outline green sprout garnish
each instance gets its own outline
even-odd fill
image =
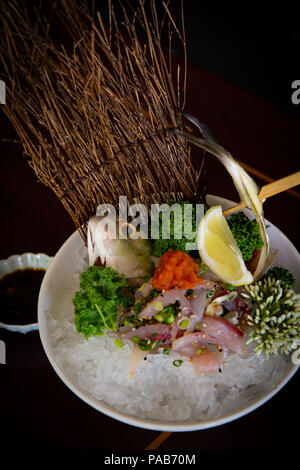
[[[246,319],[247,323],[252,329],[249,334],[248,344],[254,341],[258,344],[254,349],[258,357],[263,351],[267,357],[271,354],[283,353],[287,354],[296,348],[296,340],[300,335],[300,295],[296,294],[293,290],[280,281],[267,276],[253,285],[245,286],[246,293],[241,294],[246,298],[250,299],[253,304],[252,313],[247,315]]]

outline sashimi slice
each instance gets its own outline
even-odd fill
[[[149,303],[146,306],[139,315],[139,318],[143,319],[147,318],[147,319],[151,318],[155,315],[161,310],[165,307],[178,301],[180,303],[183,313],[187,314],[191,312],[191,304],[189,300],[185,295],[186,293],[186,289],[172,289],[162,293],[156,297]]]
[[[150,351],[145,351],[141,350],[138,346],[134,345],[132,349],[130,362],[129,369],[129,375],[132,380],[134,376],[136,371],[136,370],[139,365],[145,358],[149,352]]]
[[[186,311],[183,308],[180,313],[180,314],[173,323],[171,327],[171,338],[174,339],[177,337],[178,333],[182,332],[183,328],[181,326],[186,316],[188,318],[188,322],[187,327],[183,329],[188,332],[193,332],[196,326],[202,318],[205,309],[207,292],[204,288],[197,288],[189,298],[191,309],[192,310]]]
[[[131,340],[135,335],[142,339],[150,339],[154,341],[164,341],[170,338],[170,326],[165,324],[159,323],[156,324],[152,324],[139,327],[135,329],[133,328],[121,334],[122,337]]]
[[[219,372],[220,368],[220,355],[223,353],[213,352],[208,350],[200,354],[196,355],[191,359],[191,363],[194,369],[195,375],[202,375]]]
[[[209,342],[215,343],[215,338],[211,338],[206,335],[203,331],[186,334],[172,342],[172,350],[189,357],[193,357],[202,348]]]
[[[243,332],[223,318],[218,316],[210,316],[204,315],[202,321],[201,319],[199,329],[207,334],[209,337],[213,337],[216,341],[212,341],[231,350],[238,353],[243,356],[247,355],[246,354],[246,350],[244,342],[244,336]]]

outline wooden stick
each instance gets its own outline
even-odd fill
[[[159,434],[157,438],[152,441],[145,449],[146,450],[156,450],[169,436],[173,433],[171,432],[163,432]]]
[[[239,203],[239,204],[232,207],[224,211],[223,210],[223,215],[226,216],[238,211],[244,208],[245,208],[245,204],[243,203]]]
[[[260,192],[258,197],[262,200],[266,199],[269,197],[287,190],[300,184],[300,171],[299,171],[295,173],[271,183],[266,185],[262,187]]]
[[[263,201],[264,200],[276,194],[278,194],[300,184],[300,171],[295,173],[268,184],[262,187],[258,195],[259,199]],[[224,211],[223,210],[223,215],[228,215],[237,211],[245,207],[245,203],[240,203],[236,205]]]
[[[236,161],[251,175],[256,177],[267,183],[271,183],[275,181],[275,179],[267,175],[253,167],[247,164],[242,161],[237,159]],[[300,193],[296,191],[291,190],[287,190],[288,193],[299,199],[300,199]]]

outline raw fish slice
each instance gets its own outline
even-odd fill
[[[144,299],[150,294],[151,290],[151,285],[152,277],[151,279],[146,282],[145,282],[136,290],[135,295],[135,300],[142,300]]]
[[[208,350],[200,354],[197,354],[191,359],[191,363],[194,369],[195,375],[202,375],[219,372],[224,358],[224,352],[215,351],[215,352]]]
[[[206,304],[207,294],[207,290],[203,288],[199,287],[198,287],[193,290],[193,294],[190,296],[190,300],[192,309],[192,313],[197,316],[196,317],[198,321],[202,318]]]
[[[102,216],[95,216],[90,219],[88,223],[88,233],[87,238],[88,242],[89,264],[94,265],[96,260],[100,259],[100,264],[110,267],[116,270],[127,278],[146,277],[152,273],[153,265],[151,258],[151,245],[150,240],[141,238],[133,239],[129,238],[125,239],[118,239],[119,224],[129,225],[118,218],[116,228],[114,224],[115,220],[113,216],[105,216],[105,225]]]
[[[189,291],[185,289],[180,289],[174,288],[164,292],[154,298],[151,302],[147,304],[145,308],[140,312],[139,317],[142,319],[148,318],[147,319],[151,318],[158,313],[163,308],[178,301],[181,307],[181,315],[190,315],[194,308],[196,314],[202,309],[204,296],[206,297],[206,291],[211,288],[216,284],[211,281],[205,281],[202,285],[193,290],[196,297],[187,297],[186,294]],[[205,293],[198,298],[197,297],[201,291]]]
[[[178,333],[184,329],[180,326],[183,321],[185,316],[188,316],[188,324],[184,331],[190,332],[194,331],[196,326],[202,318],[203,316],[206,305],[207,291],[202,288],[195,288],[193,294],[189,298],[191,306],[191,310],[187,313],[181,312],[181,313],[172,325],[171,332],[171,338],[174,339],[177,337]]]
[[[154,341],[167,341],[170,337],[170,326],[165,324],[159,323],[153,324],[137,327],[136,329],[132,328],[126,331],[121,333],[121,337],[131,340],[135,335],[142,339],[150,339]]]
[[[136,371],[136,370],[139,365],[145,358],[149,352],[150,351],[142,351],[138,346],[134,345],[132,349],[130,361],[129,370],[129,375],[132,380],[134,376]]]
[[[230,323],[223,318],[218,316],[210,316],[204,315],[202,320],[200,322],[200,329],[208,335],[208,337],[213,337],[215,340],[211,342],[224,346],[228,349],[238,353],[243,356],[247,355],[246,354],[246,349],[244,343],[244,334],[234,325]]]
[[[143,319],[147,318],[148,319],[152,318],[156,314],[165,307],[178,301],[180,302],[181,308],[182,313],[186,315],[187,314],[191,313],[191,303],[185,295],[187,291],[186,289],[171,289],[162,293],[156,297],[149,303],[146,306],[139,314],[139,318]]]
[[[218,372],[224,360],[224,356],[226,352],[225,347],[221,350],[217,349],[214,351],[207,349],[207,343],[215,343],[216,341],[215,337],[210,337],[202,331],[187,334],[174,341],[172,345],[172,350],[178,353],[191,358],[191,363],[193,366],[196,375],[200,375]]]
[[[204,347],[210,342],[214,343],[216,338],[211,337],[211,339],[208,335],[201,331],[192,333],[186,334],[172,342],[172,350],[189,357],[193,357],[199,350]]]

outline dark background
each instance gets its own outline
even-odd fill
[[[205,2],[185,1],[185,15],[189,65],[186,109],[208,125],[221,143],[237,158],[272,178],[276,179],[299,170],[299,125],[300,105],[296,106],[291,103],[291,82],[300,78],[299,65],[300,33],[298,13],[293,5],[285,2],[266,11],[252,3],[236,7]],[[55,374],[45,355],[37,332],[24,335],[0,331],[0,338],[7,344],[7,366],[0,366],[0,448],[56,449],[143,449],[159,434],[154,431],[141,430],[115,421],[94,410],[74,395]],[[22,157],[22,147],[9,141],[17,136],[2,112],[0,104],[0,191],[1,210],[0,258],[29,251],[46,253],[53,256],[74,230],[72,221],[52,192],[37,181],[34,173]],[[297,445],[296,425],[299,421],[298,390],[299,379],[299,373],[271,401],[249,415],[223,426],[199,432],[172,434],[163,445],[161,449],[221,449],[248,450],[252,449],[289,450]],[[274,197],[264,205],[266,216],[285,233],[299,249],[300,243],[299,216],[299,199],[286,193]],[[236,194],[229,176],[215,159],[206,156],[204,175],[210,193],[236,199]],[[174,45],[173,55],[180,60],[182,51]],[[255,178],[259,185],[266,184],[265,179]],[[180,16],[178,5],[174,15]],[[107,4],[95,1],[95,6]]]
[[[300,106],[291,104],[291,83],[295,80],[300,78],[300,23],[299,16],[300,8],[297,2],[246,2],[207,2],[195,0],[183,0],[184,7],[185,29],[187,44],[188,62],[223,78],[232,84],[266,99],[291,113],[300,115]],[[170,8],[177,24],[181,25],[181,0],[171,0]],[[91,11],[99,10],[106,15],[106,0],[88,0]],[[172,49],[175,56],[182,57],[182,49],[175,43]],[[158,12],[164,10],[160,6],[162,1],[156,1]],[[116,4],[116,12],[121,11]],[[132,5],[138,2],[132,1]]]
[[[299,61],[300,43],[300,30],[299,11],[296,7],[296,2],[273,2],[266,7],[267,2],[248,2],[238,3],[234,6],[224,2],[186,2],[185,9],[186,27],[189,61],[208,71],[215,73],[234,85],[265,98],[280,107],[287,109],[292,113],[300,115],[299,108],[291,103],[291,83],[300,77],[300,65]]]

